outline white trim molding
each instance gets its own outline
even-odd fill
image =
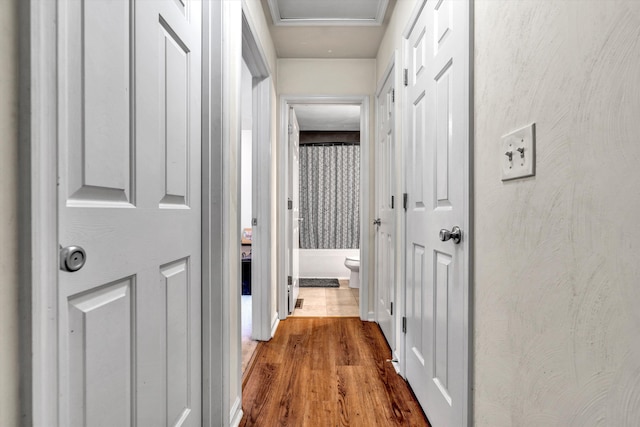
[[[361,161],[360,168],[360,234],[361,238],[360,247],[360,302],[359,313],[362,320],[373,321],[373,316],[368,307],[370,285],[369,281],[370,227],[371,222],[369,209],[370,193],[369,161],[371,140],[369,131],[370,121],[370,115],[369,96],[325,96],[303,95],[281,95],[280,100],[278,160],[280,165],[286,165],[288,157],[288,111],[290,107],[299,104],[348,104],[360,106],[360,157]],[[288,302],[286,272],[287,247],[286,242],[286,178],[287,172],[285,167],[279,167],[278,171],[277,194],[277,211],[278,234],[277,238],[278,254],[278,311],[280,320],[286,319],[288,314],[287,306]]]
[[[19,232],[20,250],[20,339],[21,420],[24,425],[49,426],[58,419],[57,396],[58,392],[57,305],[58,255],[57,166],[57,1],[28,0],[19,2],[20,36],[20,129],[19,156],[20,216]]]

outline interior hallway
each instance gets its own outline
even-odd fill
[[[359,289],[349,288],[347,280],[339,280],[340,286],[336,288],[300,288],[299,298],[302,302],[302,306],[295,309],[291,316],[298,317],[359,317]],[[241,296],[242,312],[242,373],[244,374],[253,357],[259,342],[251,338],[252,319],[251,310],[252,298],[250,294]]]
[[[387,427],[392,426],[430,426],[406,382],[397,374],[389,360],[391,352],[377,324],[350,317],[299,318],[291,317],[281,322],[274,338],[270,341],[259,344],[255,361],[251,368],[244,388],[242,409],[244,414],[240,426],[345,426]]]

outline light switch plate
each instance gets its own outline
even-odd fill
[[[511,180],[535,175],[535,123],[510,133],[501,138],[501,152],[500,150],[501,161],[502,181]]]

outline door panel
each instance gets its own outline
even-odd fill
[[[191,407],[189,382],[190,382],[189,362],[192,356],[189,341],[189,330],[191,308],[189,298],[190,291],[189,268],[189,259],[184,259],[161,267],[160,272],[166,298],[166,335],[165,339],[167,347],[166,367],[167,377],[167,419],[171,425],[179,425],[178,421],[188,415]]]
[[[189,111],[188,106],[188,79],[189,49],[171,28],[167,22],[161,19],[159,23],[161,48],[160,55],[162,59],[158,65],[161,85],[161,94],[160,104],[163,117],[163,126],[161,126],[161,138],[164,142],[163,159],[164,168],[162,169],[165,186],[161,205],[187,205],[187,194],[188,168],[187,161],[189,157],[187,140],[188,134]]]
[[[127,2],[110,3],[103,1],[66,1],[62,6],[66,11],[69,23],[66,27],[65,53],[69,54],[64,65],[65,77],[60,83],[66,95],[63,114],[76,119],[60,124],[69,126],[65,131],[68,157],[67,182],[69,202],[82,205],[96,201],[131,202],[132,197],[131,180],[131,158],[133,142],[131,136],[130,107],[132,100],[130,77],[131,66],[129,52],[133,39],[131,32],[132,6]],[[97,104],[103,108],[93,108]]]
[[[406,334],[407,378],[432,425],[463,426],[466,421],[468,394],[468,368],[465,355],[468,317],[465,305],[468,285],[464,270],[468,257],[468,243],[465,235],[459,244],[439,240],[439,231],[457,226],[467,230],[468,206],[465,200],[468,194],[469,96],[468,33],[469,11],[467,2],[427,0],[408,39],[408,73],[407,104],[410,111],[407,126],[409,137],[407,141],[406,177],[409,200],[407,215],[407,269],[406,300],[407,330]]]
[[[63,0],[59,2],[58,88],[59,98],[59,233],[61,246],[80,245],[87,253],[85,266],[77,272],[59,272],[59,426],[118,425],[201,425],[200,339],[200,244],[201,240],[200,195],[200,41],[200,2],[153,1]]]
[[[131,277],[107,285],[94,288],[82,294],[71,296],[68,300],[68,348],[69,364],[75,368],[70,371],[69,380],[70,390],[69,403],[71,425],[95,425],[106,419],[110,420],[116,425],[131,426],[131,415],[134,404],[132,389],[136,372],[132,362],[132,341],[135,334],[133,297],[135,278]],[[90,387],[85,390],[87,384],[99,384],[99,387]]]
[[[377,97],[377,137],[375,149],[376,167],[376,218],[380,219],[380,224],[376,226],[375,243],[376,262],[374,276],[377,297],[376,306],[376,318],[391,349],[395,350],[395,318],[392,309],[395,293],[395,207],[397,203],[394,193],[395,183],[394,106],[394,70],[392,69],[385,80]]]

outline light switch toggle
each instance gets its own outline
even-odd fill
[[[535,123],[512,132],[506,135],[501,138],[501,152],[505,153],[505,157],[502,157],[501,163],[502,181],[506,181],[535,175]]]

